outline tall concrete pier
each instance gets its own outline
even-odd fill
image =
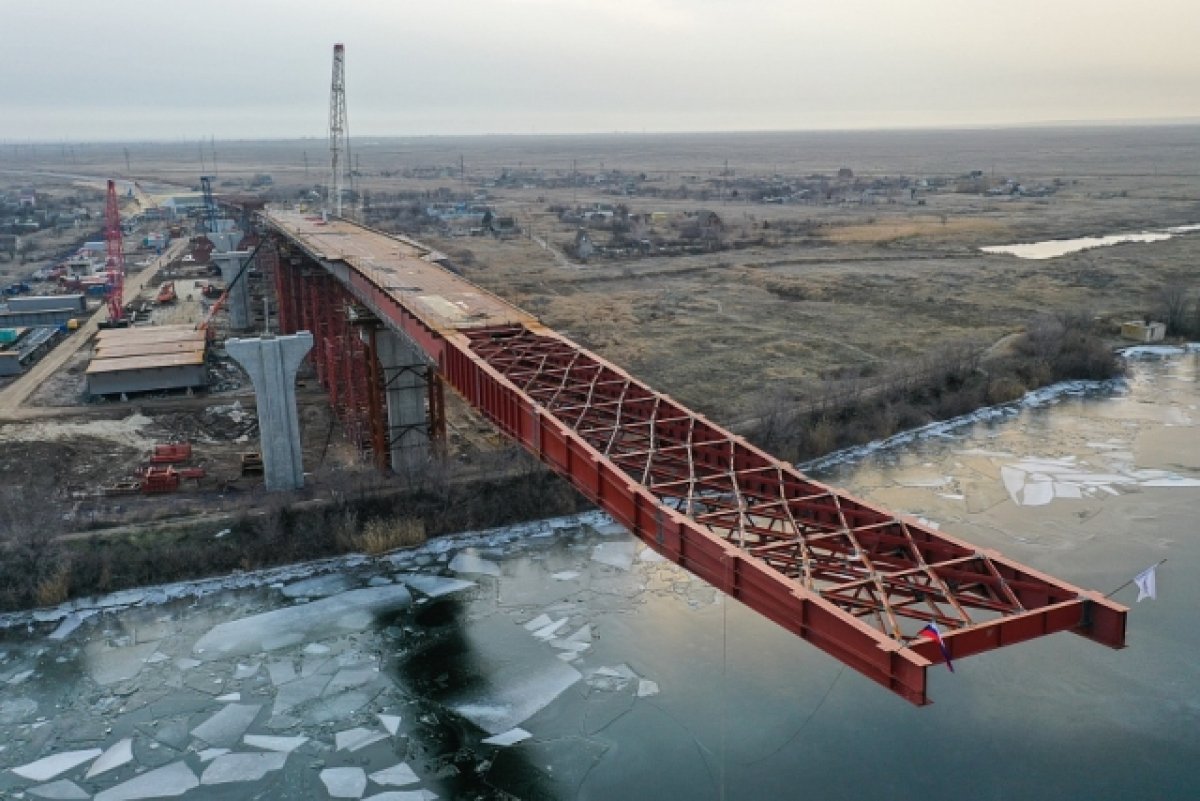
[[[303,486],[302,452],[295,389],[295,379],[299,365],[312,346],[313,338],[311,332],[301,331],[293,335],[263,338],[230,339],[226,341],[226,350],[248,373],[255,387],[265,484],[268,490],[298,489]]]
[[[379,360],[384,380],[388,425],[388,438],[391,462],[394,470],[427,458],[430,446],[430,428],[426,407],[427,385],[425,376],[427,364],[421,351],[403,335],[384,329],[375,334]]]
[[[229,251],[225,252],[212,252],[211,260],[220,268],[222,278],[227,288],[236,278],[237,282],[229,292],[227,303],[230,328],[237,330],[244,330],[250,328],[250,300],[248,276],[242,270],[250,254],[249,251]],[[241,277],[237,277],[241,271]]]

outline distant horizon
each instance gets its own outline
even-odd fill
[[[904,124],[794,128],[696,129],[627,129],[572,131],[513,131],[438,133],[355,133],[351,124],[350,138],[355,141],[372,138],[401,139],[537,138],[542,137],[578,138],[612,136],[662,136],[774,134],[967,131],[982,131],[1069,128],[1146,128],[1200,126],[1200,115],[1179,117],[1037,120],[1020,122],[952,123],[932,125],[908,125]],[[172,144],[206,142],[274,142],[327,140],[327,134],[298,136],[272,135],[257,136],[201,134],[190,136],[139,138],[101,137],[88,139],[72,138],[0,138],[0,147],[35,145],[142,144]]]

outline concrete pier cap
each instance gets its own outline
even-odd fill
[[[225,349],[248,373],[255,389],[265,484],[268,490],[291,490],[303,487],[302,449],[295,389],[297,369],[313,345],[313,335],[305,330],[292,335],[227,339]]]

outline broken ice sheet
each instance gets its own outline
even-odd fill
[[[407,764],[402,762],[389,768],[374,772],[369,777],[374,783],[385,786],[404,786],[417,783],[421,780]]]
[[[93,801],[133,801],[137,799],[146,799],[179,796],[200,785],[199,781],[191,770],[183,761],[178,761],[135,777],[123,783],[96,794]]]
[[[53,754],[22,766],[12,768],[12,772],[24,778],[36,781],[45,782],[75,767],[100,755],[102,750],[93,748]]]
[[[374,732],[368,729],[358,727],[335,733],[335,746],[337,750],[343,750],[356,751],[381,740],[386,739],[388,735],[384,733]]]
[[[278,609],[217,625],[195,643],[194,651],[207,659],[216,659],[226,655],[261,652],[307,640],[314,640],[328,635],[341,619],[356,612],[372,617],[406,607],[412,598],[403,584],[353,590],[304,604]]]
[[[475,549],[464,549],[455,555],[448,567],[456,573],[483,574],[483,575],[500,576],[501,572],[500,566],[495,562],[482,558]]]
[[[351,576],[344,573],[335,573],[322,576],[318,576],[298,581],[283,587],[281,591],[283,595],[289,598],[315,598],[328,596],[345,591],[353,587],[355,582]]]
[[[561,618],[559,620],[546,625],[532,632],[534,637],[543,640],[547,640],[553,637],[561,628],[567,624],[568,618]]]
[[[397,577],[408,587],[431,598],[436,598],[476,586],[475,582],[461,579],[428,575],[413,575],[405,574]]]
[[[529,732],[518,727],[494,736],[483,739],[482,743],[487,745],[508,746],[524,741],[532,736]]]
[[[498,663],[489,677],[488,686],[465,688],[454,697],[447,699],[446,705],[490,734],[496,734],[509,730],[544,708],[582,677],[577,669],[543,653],[536,660],[528,659]]]
[[[659,694],[659,687],[657,683],[653,681],[645,679],[640,679],[636,693],[637,697],[647,697]]]
[[[250,678],[257,674],[261,666],[261,662],[253,662],[247,665],[237,664],[233,676],[234,680],[242,680]]]
[[[61,641],[78,629],[85,619],[96,612],[83,614],[76,612],[71,612],[64,618],[56,629],[49,635],[49,639]]]
[[[211,746],[231,747],[237,743],[258,714],[262,705],[244,705],[235,703],[225,707],[191,730],[191,734]]]
[[[586,678],[586,683],[593,688],[608,691],[615,691],[623,689],[632,681],[639,677],[625,663],[611,667],[601,667],[591,671]]]
[[[581,575],[579,571],[569,570],[552,574],[552,578],[559,581],[568,581],[576,579]]]
[[[289,753],[305,743],[309,738],[305,736],[280,736],[248,734],[243,737],[243,741],[246,745],[276,752]]]
[[[390,735],[395,735],[397,732],[402,719],[401,716],[395,715],[378,714],[377,718]]]
[[[593,547],[592,560],[623,570],[628,570],[632,565],[635,553],[635,544],[631,540],[604,542]]]
[[[133,759],[131,738],[123,738],[106,750],[92,765],[87,773],[85,778],[89,779],[128,763]]]
[[[330,796],[337,798],[361,798],[367,786],[367,779],[363,769],[355,767],[341,767],[322,770],[319,775]]]
[[[59,799],[64,801],[85,800],[91,797],[89,793],[70,780],[63,779],[52,783],[29,788],[28,792],[35,797],[49,799]]]
[[[201,784],[207,785],[259,780],[269,772],[282,769],[287,761],[287,753],[269,752],[265,753],[231,753],[217,757],[204,771],[200,779]]]
[[[362,801],[436,801],[439,797],[430,790],[422,789],[407,791],[388,791],[371,796]]]

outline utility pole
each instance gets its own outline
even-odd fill
[[[334,45],[330,103],[330,137],[331,176],[330,187],[334,215],[342,216],[343,196],[346,175],[349,165],[349,151],[346,110],[344,60],[344,45],[339,43]]]
[[[219,174],[217,164],[217,155],[215,147],[215,133],[211,135],[211,152],[213,168],[213,177],[216,178]]]

